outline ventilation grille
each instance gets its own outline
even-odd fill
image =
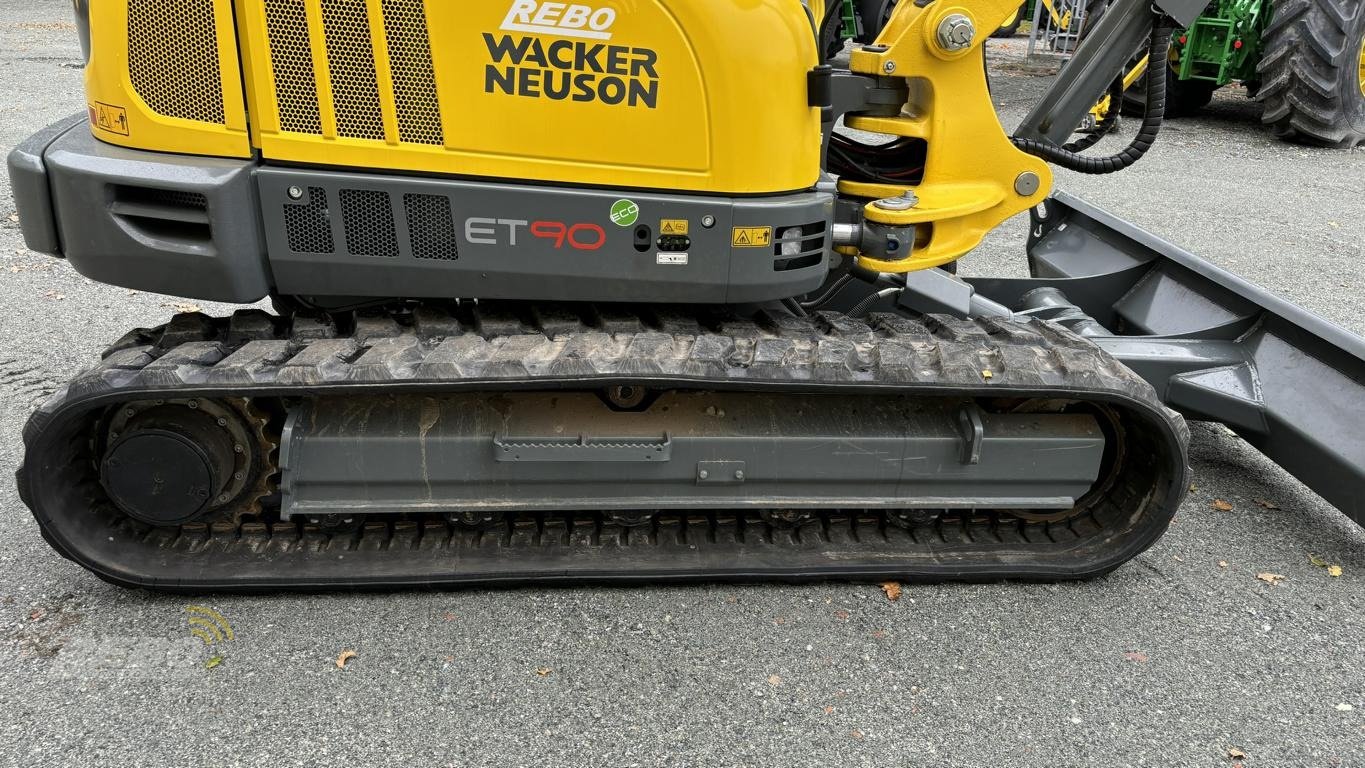
[[[163,116],[221,125],[226,123],[218,51],[214,0],[128,0],[129,76],[136,93],[156,113]]]
[[[297,253],[306,253],[329,254],[335,251],[326,191],[319,187],[310,187],[308,191],[309,199],[307,204],[300,205],[290,204],[285,206],[285,216],[287,235],[290,249]]]
[[[440,146],[444,143],[439,102],[437,96],[427,28],[422,0],[382,0],[385,26],[401,142]]]
[[[270,39],[270,53],[275,82],[277,102],[282,131],[315,134],[322,134],[321,121],[311,54],[311,39],[304,0],[266,0],[267,31]]]
[[[353,255],[395,258],[399,255],[399,250],[389,195],[381,191],[342,189],[340,197],[348,252]]]
[[[452,261],[458,259],[458,250],[450,200],[444,196],[408,194],[403,198],[411,244],[412,254],[416,259]]]
[[[780,229],[774,243],[774,270],[780,272],[808,268],[822,263],[826,257],[826,225],[823,221],[796,227]]]
[[[310,25],[304,0],[265,0],[265,16],[282,131],[326,136],[331,126],[324,124],[325,110],[318,100],[330,96],[330,110],[335,116],[335,135],[347,138],[442,146],[444,139],[423,0],[380,0],[382,19],[371,18],[368,0],[321,0],[321,28]],[[326,65],[320,73],[312,52],[313,38],[321,37]],[[384,56],[378,56],[372,41],[385,40]],[[385,122],[385,108],[392,104],[392,130]]]
[[[409,193],[401,195],[382,190],[344,189],[329,192],[322,187],[309,187],[306,201],[286,203],[283,208],[288,247],[294,253],[327,254],[336,252],[336,236],[344,236],[344,254],[357,257],[406,258],[427,261],[456,261],[459,257],[456,226],[451,201],[447,196]],[[400,231],[393,207],[400,202],[406,233]],[[339,203],[335,209],[329,207],[329,194]],[[333,211],[339,213],[339,221],[334,220]]]
[[[365,0],[327,0],[322,5],[328,66],[338,134],[346,137],[382,140],[386,137],[378,95],[378,84]]]
[[[129,202],[200,211],[207,211],[207,198],[201,193],[179,190],[157,189],[124,185],[120,185],[115,188],[115,199],[121,202]]]

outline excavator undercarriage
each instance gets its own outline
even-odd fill
[[[1078,337],[1044,322],[917,320],[878,314],[859,322],[834,312],[801,319],[784,313],[606,312],[590,306],[417,307],[338,318],[341,326],[300,319],[291,325],[252,310],[218,321],[194,314],[124,340],[32,419],[21,489],[54,546],[101,575],[131,585],[191,590],[549,581],[916,576],[928,579],[1079,578],[1106,572],[1146,547],[1162,533],[1184,494],[1186,430],[1141,379]],[[164,469],[164,487],[143,481],[149,465]],[[262,497],[260,479],[277,476],[278,494]]]
[[[1351,427],[1365,398],[1365,343],[1065,194],[1049,195],[1048,162],[1095,173],[1134,164],[1156,141],[1164,100],[1160,76],[1149,77],[1148,115],[1131,147],[1103,159],[1066,140],[1140,44],[1163,56],[1171,26],[1203,7],[1197,0],[1117,1],[1024,125],[1007,137],[993,115],[974,28],[994,29],[1015,0],[898,4],[878,42],[856,48],[848,71],[822,63],[816,36],[824,4],[774,0],[723,8],[656,0],[627,9],[519,1],[446,6],[397,0],[199,0],[217,22],[218,52],[249,64],[212,70],[229,94],[211,115],[170,115],[175,94],[138,78],[143,59],[176,41],[152,36],[124,60],[116,34],[94,38],[89,114],[42,131],[9,158],[27,242],[97,280],[147,291],[275,307],[212,318],[196,313],[126,335],[31,417],[18,488],[55,550],[119,584],[189,592],[514,583],[846,578],[1077,579],[1107,573],[1151,546],[1165,531],[1188,486],[1186,417],[1223,421],[1361,523],[1365,441]],[[959,279],[951,267],[995,226],[1031,209],[1030,280]],[[149,5],[106,3],[84,31],[147,36]],[[726,64],[742,32],[761,35],[780,52]],[[600,70],[578,99],[553,95],[577,63]],[[472,132],[466,113],[502,122]],[[677,67],[689,55],[711,78]]]

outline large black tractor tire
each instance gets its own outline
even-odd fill
[[[992,33],[991,37],[996,38],[1010,38],[1015,36],[1024,20],[1025,14],[1026,3],[1021,3],[1019,8],[1012,17],[1008,20],[994,32]]]
[[[1167,96],[1165,116],[1169,118],[1187,117],[1196,113],[1210,103],[1219,86],[1212,82],[1200,80],[1179,80],[1177,71],[1170,69],[1167,80]],[[1145,115],[1146,103],[1147,79],[1145,75],[1136,81],[1124,94],[1121,113],[1127,116],[1140,117]]]
[[[1264,37],[1264,55],[1258,67],[1262,85],[1256,98],[1264,105],[1262,121],[1283,139],[1306,144],[1333,147],[1351,147],[1365,142],[1365,5],[1359,0],[1277,0]]]

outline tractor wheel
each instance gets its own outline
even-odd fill
[[[1201,80],[1180,80],[1176,71],[1172,68],[1168,71],[1167,85],[1166,118],[1186,117],[1194,114],[1209,104],[1219,86],[1212,82]],[[1140,78],[1124,93],[1122,111],[1125,116],[1141,117],[1145,115],[1146,107],[1146,75]]]
[[[1258,67],[1262,85],[1256,98],[1265,106],[1262,119],[1280,138],[1307,144],[1334,147],[1352,147],[1365,141],[1365,8],[1359,0],[1277,0],[1264,37],[1264,56]]]
[[[1024,19],[1025,13],[1025,4],[1021,4],[1019,9],[994,32],[992,33],[991,37],[996,38],[1010,38],[1016,35]]]

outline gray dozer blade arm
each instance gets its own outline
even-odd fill
[[[970,279],[979,293],[1015,310],[1056,321],[1091,339],[1150,382],[1169,406],[1192,419],[1222,422],[1356,521],[1365,527],[1365,340],[1230,273],[1071,195],[1059,193],[1035,211],[1029,245],[1030,279]]]

